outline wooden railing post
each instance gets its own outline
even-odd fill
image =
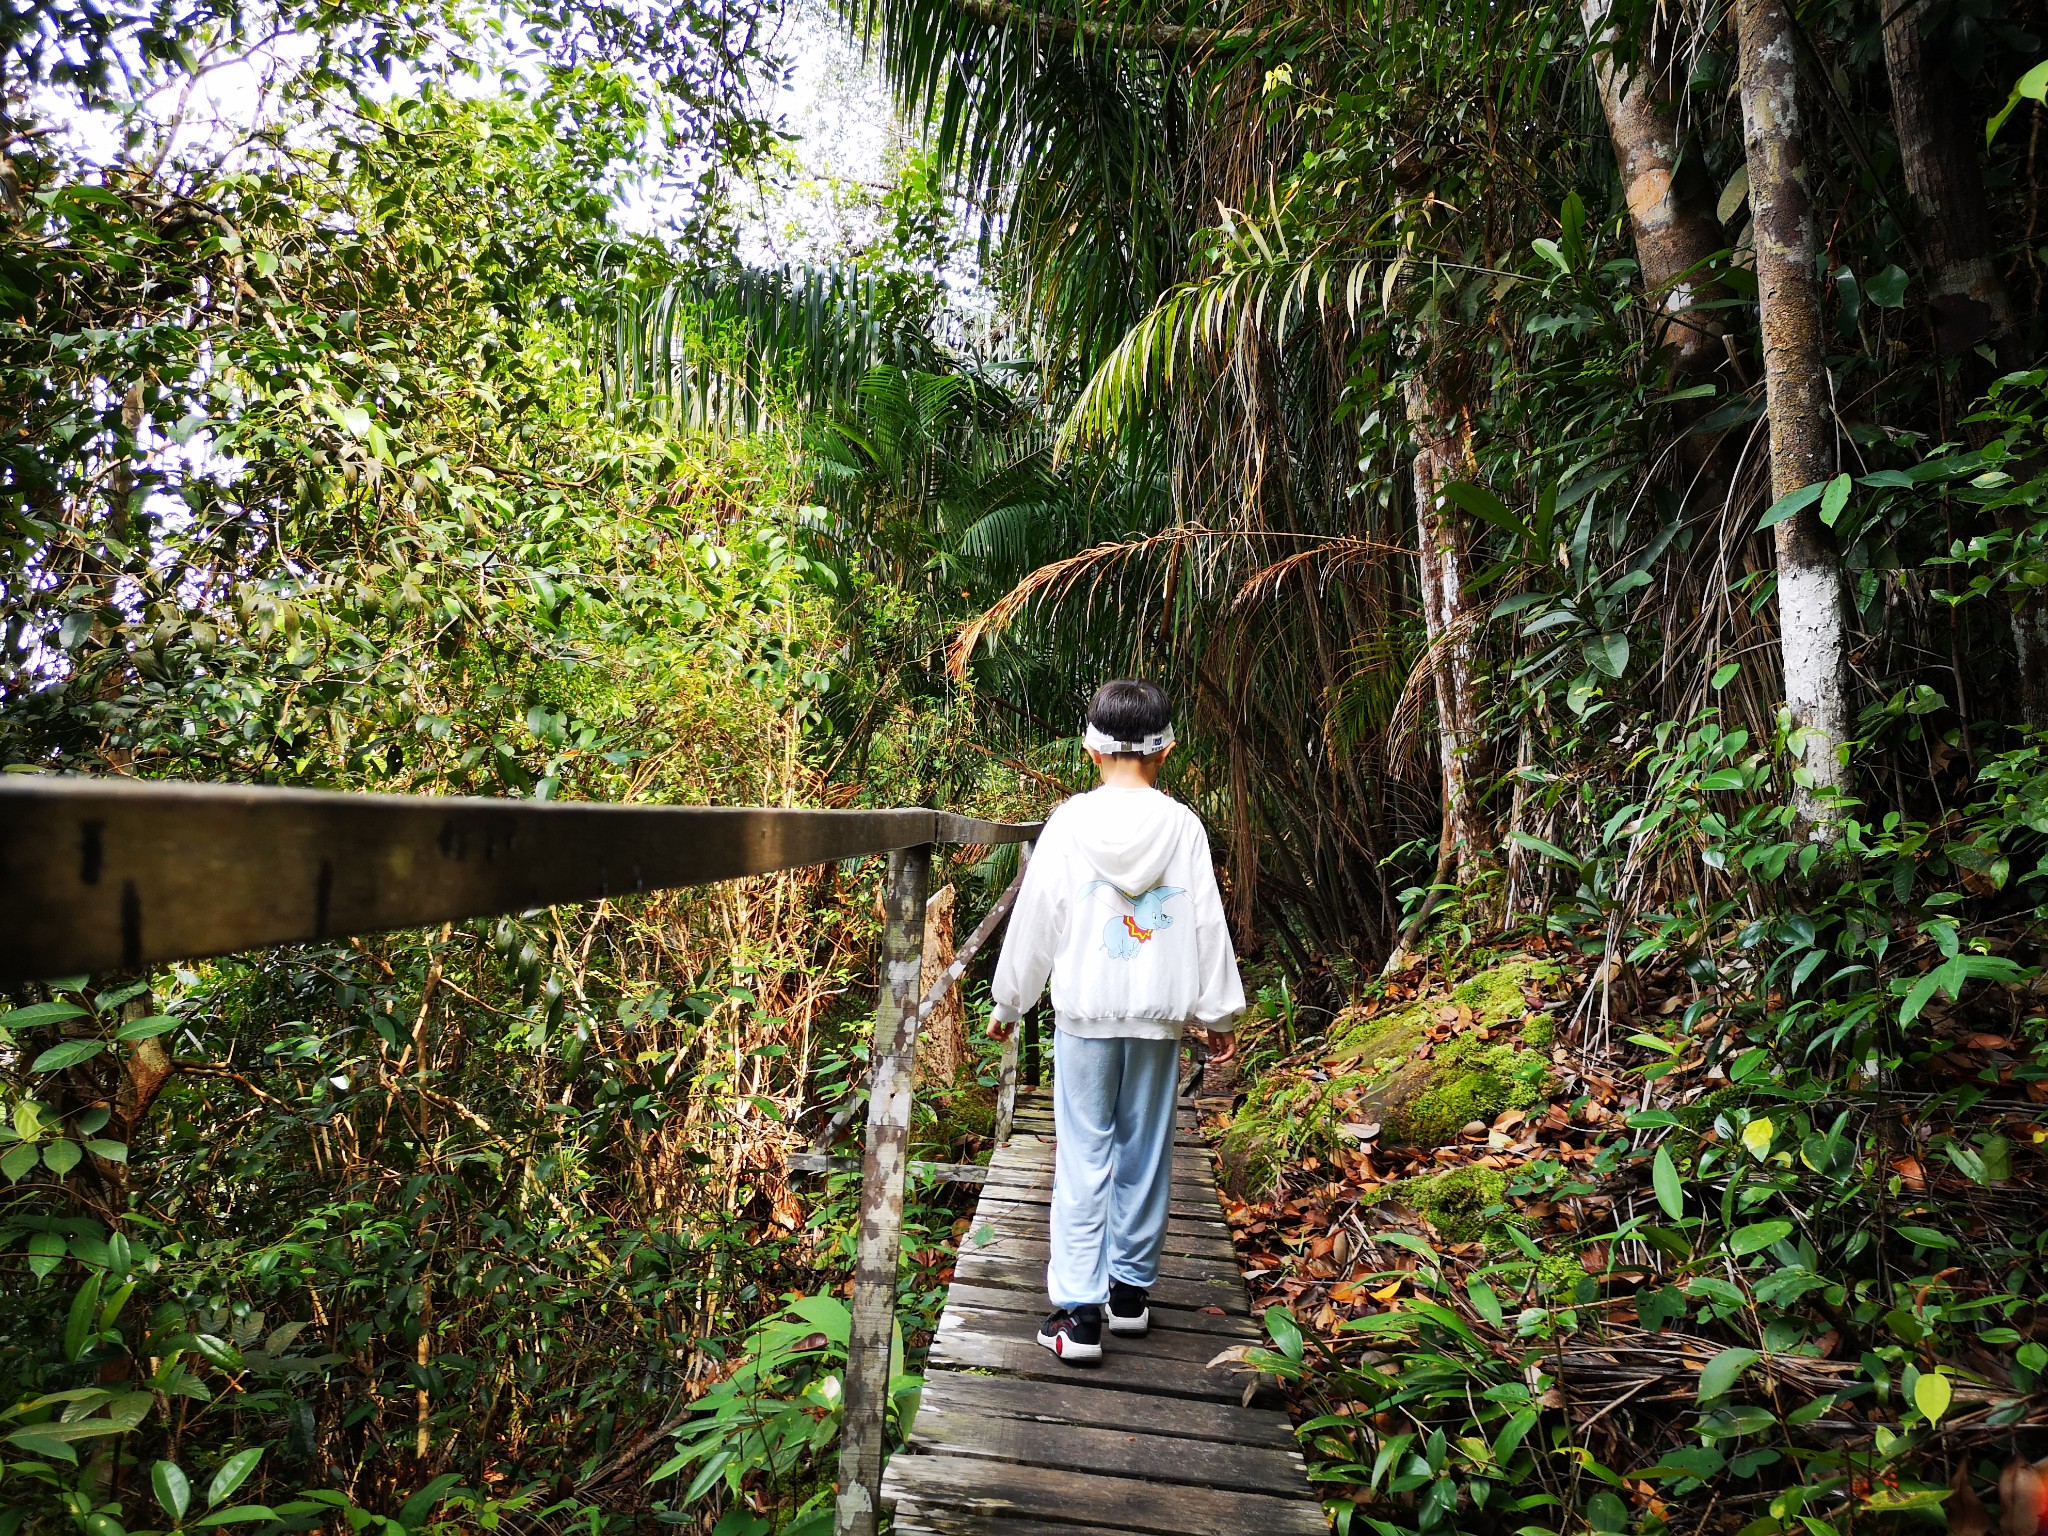
[[[1022,1029],[1012,1029],[1004,1042],[1000,1060],[997,1094],[997,1113],[994,1139],[997,1145],[1005,1144],[1013,1131]],[[1019,852],[1019,889],[1036,843],[1028,840],[1021,844]]]
[[[856,1261],[852,1299],[835,1528],[837,1536],[875,1536],[886,1435],[895,1305],[906,1176],[925,906],[930,878],[931,846],[923,845],[891,853],[884,899],[884,927]]]

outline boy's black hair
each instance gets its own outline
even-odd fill
[[[1164,690],[1150,681],[1137,679],[1115,679],[1102,684],[1091,698],[1086,722],[1119,742],[1139,740],[1165,729],[1171,721],[1171,704]],[[1118,757],[1142,755],[1134,753],[1118,753]]]

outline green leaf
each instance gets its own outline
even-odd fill
[[[1902,1225],[1894,1229],[1898,1234],[1919,1246],[1943,1250],[1956,1248],[1957,1244],[1955,1239],[1937,1230],[1915,1225]]]
[[[1468,482],[1458,481],[1446,485],[1442,493],[1445,497],[1472,515],[1517,537],[1527,537],[1527,528],[1490,489]]]
[[[1795,515],[1821,498],[1826,489],[1826,482],[1815,482],[1790,492],[1776,501],[1766,512],[1758,525],[1759,531],[1767,529]]]
[[[1913,1390],[1914,1404],[1930,1422],[1938,1422],[1948,1410],[1953,1398],[1953,1385],[1949,1377],[1937,1372],[1929,1372],[1919,1376]]]
[[[181,1522],[190,1506],[191,1490],[188,1477],[176,1463],[166,1460],[158,1460],[152,1467],[150,1476],[152,1488],[159,1504],[174,1523]]]
[[[35,1278],[42,1279],[53,1273],[62,1261],[67,1251],[64,1239],[56,1233],[41,1232],[31,1235],[28,1242],[29,1266]]]
[[[123,1041],[133,1041],[150,1038],[169,1032],[179,1027],[183,1021],[173,1016],[160,1014],[135,1019],[122,1026],[117,1032],[116,1038]]]
[[[220,1504],[237,1490],[256,1467],[263,1453],[262,1447],[245,1449],[229,1458],[216,1473],[208,1488],[207,1503],[210,1509]]]
[[[1532,835],[1517,830],[1510,834],[1512,840],[1524,846],[1574,870],[1581,868],[1580,861],[1557,846]]]
[[[84,1144],[85,1148],[96,1156],[107,1161],[124,1164],[127,1162],[128,1147],[124,1144],[104,1139],[89,1139]]]
[[[1739,665],[1735,663],[1725,663],[1714,672],[1710,680],[1711,689],[1717,692],[1725,688],[1739,673]]]
[[[15,1009],[0,1015],[0,1026],[12,1030],[28,1029],[87,1015],[87,1009],[74,1002],[60,999]]]
[[[71,1445],[51,1432],[55,1426],[41,1425],[17,1430],[7,1435],[7,1443],[32,1456],[76,1464],[77,1456]]]
[[[1751,1224],[1737,1229],[1729,1240],[1730,1251],[1737,1256],[1744,1256],[1761,1251],[1790,1235],[1794,1228],[1791,1221],[1779,1219]]]
[[[1503,1308],[1497,1293],[1482,1279],[1475,1275],[1466,1280],[1466,1288],[1475,1310],[1491,1325],[1499,1326],[1503,1319]]]
[[[1986,142],[1988,146],[2023,98],[2039,102],[2048,101],[2048,60],[2044,60],[2027,71],[2014,86],[2005,103],[1986,125]]]
[[[198,1527],[210,1527],[234,1523],[245,1523],[257,1521],[272,1521],[278,1519],[278,1512],[270,1507],[262,1505],[240,1505],[208,1514],[193,1522]]]
[[[98,1039],[77,1039],[63,1042],[42,1052],[32,1064],[31,1071],[39,1073],[53,1072],[67,1068],[89,1059],[106,1049],[106,1042]]]
[[[69,1312],[63,1343],[65,1358],[72,1363],[78,1362],[95,1336],[102,1284],[102,1272],[94,1271],[89,1274],[76,1295]]]
[[[1891,265],[1870,278],[1865,285],[1865,292],[1872,302],[1881,307],[1895,309],[1903,307],[1908,283],[1908,276],[1898,265]]]
[[[23,1142],[12,1147],[4,1154],[0,1154],[0,1173],[4,1173],[11,1182],[17,1182],[39,1163],[39,1153],[35,1144]]]
[[[60,1178],[68,1175],[82,1159],[82,1152],[77,1142],[66,1139],[60,1139],[52,1142],[43,1149],[42,1160],[46,1167]]]
[[[1658,1203],[1668,1217],[1675,1221],[1683,1218],[1684,1208],[1682,1184],[1668,1145],[1660,1145],[1652,1162],[1652,1184]]]
[[[1829,482],[1820,502],[1819,516],[1825,525],[1833,527],[1847,504],[1851,489],[1851,477],[1845,473],[1837,476]]]
[[[1269,1335],[1282,1353],[1295,1360],[1301,1360],[1303,1352],[1303,1339],[1300,1327],[1288,1309],[1278,1305],[1267,1307],[1262,1315],[1262,1321]]]
[[[1533,250],[1558,269],[1561,274],[1570,275],[1571,266],[1556,242],[1547,238],[1536,238],[1531,243]]]
[[[1703,777],[1699,787],[1703,792],[1741,790],[1747,787],[1746,777],[1741,770],[1732,768],[1715,769]]]
[[[1625,671],[1630,653],[1630,645],[1626,636],[1618,632],[1609,632],[1585,641],[1582,650],[1590,666],[1610,677],[1619,678]]]
[[[1743,1129],[1740,1138],[1744,1147],[1757,1159],[1762,1160],[1768,1153],[1775,1135],[1774,1123],[1767,1117],[1759,1117],[1751,1120]]]
[[[1756,1350],[1744,1347],[1734,1347],[1722,1351],[1707,1362],[1701,1371],[1697,1389],[1698,1402],[1705,1403],[1725,1395],[1748,1369],[1760,1358]]]

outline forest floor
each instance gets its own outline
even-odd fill
[[[1250,1032],[1291,1048],[1203,1103],[1223,1169],[1226,1210],[1258,1311],[1267,1308],[1273,1355],[1331,1508],[1404,1529],[1551,1526],[1569,1510],[1596,1529],[1777,1530],[1795,1527],[1803,1496],[1786,1479],[1825,1484],[1830,1514],[1945,1514],[1958,1533],[1989,1529],[1982,1500],[2006,1454],[2040,1455],[2048,1408],[2032,1368],[2013,1369],[2048,1331],[2035,1299],[2000,1296],[1955,1253],[1990,1250],[2048,1210],[2048,1082],[2026,1072],[2019,1015],[2039,1005],[2024,989],[1988,989],[1969,1007],[1930,1007],[1911,1074],[1819,1103],[1778,1096],[1740,1025],[1678,971],[1606,974],[1574,944],[1537,938],[1510,950],[1422,960],[1375,982],[1310,1040],[1269,1017]],[[1877,1245],[1849,1243],[1846,1270],[1915,1279],[1903,1306],[1877,1283],[1830,1285],[1823,1225],[1876,1231]],[[1918,1376],[1941,1373],[1947,1384],[1933,1413],[1913,1414]],[[1867,1133],[1849,1162],[1832,1149],[1851,1113]],[[1940,1328],[1979,1307],[1976,1339]],[[1697,1144],[1682,1181],[1665,1146]],[[1702,1181],[1719,1146],[1740,1168]],[[1728,1387],[1745,1374],[1753,1404],[1727,1403]]]

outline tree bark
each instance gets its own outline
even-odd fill
[[[1989,382],[1989,371],[1971,353],[1980,342],[1990,342],[1998,371],[2014,371],[2027,363],[2012,298],[1994,261],[1995,248],[1973,120],[1955,104],[1968,102],[1965,83],[1950,65],[1945,40],[1927,38],[1921,30],[1928,0],[1909,0],[1891,13],[1883,28],[1883,45],[1903,174],[1926,248],[1929,294],[1937,345],[1944,354],[1962,357],[1963,395],[1973,399]],[[2048,599],[2032,588],[2021,588],[2009,599],[2021,718],[2030,726],[2048,726]]]
[[[1926,39],[1921,30],[1928,0],[1909,0],[1890,9],[1883,30],[1883,46],[1904,179],[1916,209],[1928,260],[1930,304],[1935,316],[1937,344],[1946,355],[1960,355],[1989,339],[2004,369],[2022,367],[2013,301],[1993,260],[1994,245],[1977,148],[1977,134],[1968,114],[1966,86],[1949,65],[1945,41]]]
[[[1649,69],[1632,69],[1614,57],[1620,35],[1610,21],[1612,0],[1582,0],[1582,17],[1589,43],[1589,63],[1620,171],[1646,296],[1658,315],[1652,339],[1653,352],[1661,353],[1674,377],[1709,373],[1726,359],[1725,329],[1714,309],[1701,307],[1727,296],[1703,276],[1704,264],[1727,244],[1712,210],[1681,158],[1675,117],[1668,97]]]
[[[1834,440],[1804,130],[1800,116],[1795,33],[1786,0],[1736,0],[1740,79],[1765,367],[1773,499],[1830,477],[1834,471]],[[1849,735],[1845,615],[1839,553],[1815,507],[1775,524],[1781,652],[1787,702],[1801,763],[1793,798],[1803,822],[1823,832],[1837,816],[1832,796],[1847,790],[1847,775],[1840,752]]]
[[[1418,370],[1405,384],[1405,405],[1416,454],[1413,470],[1423,615],[1433,669],[1442,778],[1442,845],[1454,858],[1457,884],[1467,886],[1489,865],[1493,841],[1474,781],[1480,776],[1482,698],[1476,628],[1462,587],[1469,576],[1471,538],[1465,515],[1442,495],[1445,485],[1474,474],[1469,424],[1463,412]]]

